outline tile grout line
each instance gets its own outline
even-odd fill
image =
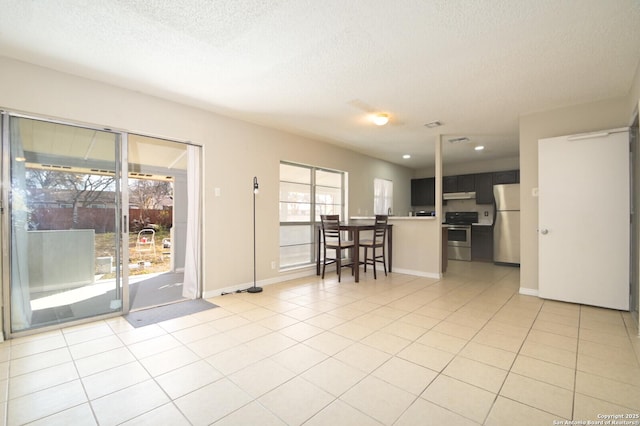
[[[441,375],[448,377],[443,371],[459,356],[465,358],[467,358],[459,354],[482,330],[484,330],[491,321],[496,319],[500,312],[504,310],[508,306],[510,302],[516,300],[518,295],[517,292],[511,294],[493,313],[485,322],[481,328],[475,331],[475,332],[471,337],[463,339],[466,341],[462,347],[453,356],[447,363],[425,387],[422,392],[413,398],[411,403],[401,412],[393,422],[396,423],[413,405],[416,401],[420,400],[422,393]],[[324,407],[320,409],[303,422],[307,422],[320,414],[324,410],[336,401],[338,400],[342,401],[340,397],[367,378],[374,378],[379,379],[373,373],[390,360],[397,357],[397,352],[393,353],[382,351],[390,355],[390,358],[370,372],[367,371],[364,377],[357,382],[353,384],[339,396],[335,396],[302,377],[303,372],[298,373],[293,370],[294,375],[286,381],[265,393],[270,392],[283,384],[295,379],[295,378],[299,378],[308,382],[334,397]],[[470,306],[474,299],[475,298],[492,291],[492,289],[497,289],[497,285],[506,278],[504,277],[493,282],[479,293],[472,295],[464,295],[467,300],[464,304],[457,307],[455,311],[450,311],[448,315],[442,319],[436,318],[437,322],[433,326],[426,330],[414,339],[410,340],[409,344],[416,343],[418,339],[419,339],[434,329],[434,328],[443,323],[454,314],[461,311],[466,306]],[[519,347],[515,357],[511,362],[508,371],[507,369],[507,374],[495,396],[483,423],[486,423],[494,407],[498,397],[505,384],[507,375],[512,373],[512,369],[528,338],[534,329],[534,325],[537,319],[540,318],[545,302],[543,301],[538,307],[535,317],[529,326],[527,331]],[[581,328],[581,323],[583,316],[583,308],[581,305],[580,308],[578,322],[578,335],[576,345],[576,364],[574,370],[574,384],[572,404],[572,418],[575,414],[576,391],[577,374],[578,372],[577,361],[579,355],[578,350],[580,342]],[[467,280],[465,283],[457,285],[449,291],[439,296],[435,299],[429,301],[420,307],[407,312],[402,317],[396,318],[382,316],[392,321],[391,323],[397,322],[401,319],[421,308],[430,304],[431,303],[443,298],[458,290],[464,290],[465,287],[474,283]],[[404,292],[404,294],[383,305],[381,305],[371,311],[363,312],[358,316],[345,321],[346,322],[350,322],[365,315],[369,315],[376,310],[382,307],[386,307],[392,309],[400,311],[404,311],[404,309],[395,308],[390,306],[391,304],[411,295],[424,290],[416,288],[410,292]],[[161,388],[163,392],[179,413],[188,421],[190,421],[187,416],[183,412],[179,410],[174,401],[159,384],[156,377],[153,376],[145,365],[134,355],[135,362],[139,364],[149,375],[152,380]],[[358,292],[358,299],[352,301],[345,306],[364,301],[372,298],[378,301],[380,296],[383,296],[384,291],[394,290],[395,287],[388,290],[384,290],[367,294],[367,292]],[[217,421],[243,409],[253,402],[258,404],[277,418],[283,421],[275,412],[269,409],[258,401],[259,397],[254,398],[252,396],[250,400],[241,407],[236,408],[233,412],[227,413],[222,417],[215,420]],[[82,379],[80,376],[78,368],[77,360],[71,357],[71,361],[74,362],[74,367],[84,391],[86,398],[95,420],[97,420],[95,412],[93,411],[93,407],[88,397],[87,390]],[[370,348],[381,350],[374,346],[370,346],[362,341],[367,337],[364,337],[357,340],[349,339],[351,342],[348,347],[350,347],[358,343]],[[180,346],[185,348],[192,352],[188,345],[175,337],[173,334],[179,329],[172,332],[165,329],[162,330],[167,334],[171,336],[179,342]],[[111,328],[114,335],[116,335],[125,348],[130,351],[129,345],[125,343],[115,329]],[[539,408],[530,406],[530,405],[509,398],[503,397],[505,398],[546,413],[553,414]],[[305,342],[312,337],[308,337],[303,340],[293,339],[295,342],[294,346],[297,345],[305,345]],[[267,334],[278,334],[285,335],[281,333],[282,328],[274,329],[267,327],[271,331]],[[10,399],[8,396],[5,405],[6,408],[5,413],[5,422],[8,422],[8,403]],[[156,407],[144,413],[138,413],[131,419],[134,419],[145,415],[159,407]],[[447,411],[466,418],[466,414],[461,414],[439,405],[437,405]],[[69,342],[66,334],[63,334],[66,349],[70,352]],[[408,285],[411,286],[415,280],[399,283],[400,288]],[[337,297],[341,294],[337,292],[335,293],[327,289],[322,289],[324,293],[330,293]],[[305,324],[308,319],[300,320],[301,319],[290,317],[295,320],[297,324],[301,323]],[[191,362],[190,364],[201,361],[208,362],[205,358],[197,354],[198,356],[198,361]],[[333,358],[341,362],[344,362],[332,355],[324,354],[328,356],[322,361]],[[239,312],[231,312],[230,315],[243,317],[242,315],[243,311]],[[357,411],[366,415],[362,410],[347,403],[347,405]],[[331,315],[327,311],[323,310],[317,313],[314,317],[324,314]],[[308,296],[312,298],[311,292],[306,292],[298,296],[302,297]],[[380,332],[381,328],[378,327],[366,336],[370,336],[376,332]],[[402,390],[400,387],[381,379],[378,380],[382,380],[392,386]],[[10,354],[8,367],[10,372],[10,366],[12,361],[14,361]],[[331,332],[331,329],[321,327],[323,332]],[[262,359],[272,359],[275,354],[271,354]],[[280,349],[276,354],[286,351],[289,347],[288,348]],[[147,341],[148,339],[134,342],[133,344],[141,343]],[[426,288],[442,281],[441,279],[424,288]],[[303,371],[307,371],[320,363],[317,363]],[[228,378],[229,377],[226,373],[221,373],[222,377]],[[257,321],[247,319],[254,325]],[[476,387],[480,389],[485,389],[474,385],[469,383],[469,385]],[[457,337],[447,333],[442,333],[448,336]],[[264,307],[259,304],[255,304],[256,307]],[[275,312],[275,316],[281,314],[280,312]],[[7,381],[7,387],[9,385],[10,376]],[[403,293],[403,290],[398,293],[394,293],[394,295]],[[411,361],[405,360],[409,363],[416,364]],[[407,287],[406,290],[412,289],[413,287]],[[307,305],[298,305],[302,307],[307,307]],[[51,416],[58,413],[54,413],[47,416]],[[376,417],[375,421],[380,421]],[[221,333],[227,333],[226,332],[218,331]],[[71,407],[64,409],[67,410],[73,407]],[[204,323],[212,322],[210,320]],[[9,389],[7,389],[7,394],[9,393]],[[503,320],[498,322],[503,323]],[[343,348],[339,353],[346,348]],[[258,337],[250,339],[253,340]],[[458,324],[462,326],[464,324]]]
[[[531,324],[527,333],[514,358],[509,368],[508,373],[506,377],[496,395],[496,400],[503,388],[507,378],[509,374],[521,375],[517,373],[511,371],[525,343],[527,338],[533,329],[533,327],[539,316],[546,301],[543,300],[534,319]],[[502,395],[503,398],[508,399],[519,404],[547,413],[551,415],[557,415],[542,409],[508,397]],[[490,411],[486,417],[483,424],[487,421]],[[575,396],[575,387],[573,393]],[[537,379],[531,379],[537,381]],[[573,417],[573,411],[572,414]]]
[[[576,347],[575,364],[573,378],[573,391],[572,406],[571,415],[572,417],[568,420],[573,420],[575,417],[576,402],[577,390],[578,362],[580,349],[580,340],[583,311],[583,305],[579,305],[578,321],[577,336]]]

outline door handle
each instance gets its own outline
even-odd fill
[[[540,234],[545,235],[547,235],[549,231],[547,230],[549,229],[544,228],[539,230]]]

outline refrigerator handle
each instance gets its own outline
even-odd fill
[[[493,204],[494,210],[493,214],[493,218],[491,226],[493,229],[495,226],[497,215],[497,205],[494,196]]]

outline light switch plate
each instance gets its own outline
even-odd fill
[[[538,197],[539,191],[538,193],[538,188],[536,187],[537,188],[532,188],[532,196],[534,197]]]

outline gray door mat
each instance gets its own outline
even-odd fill
[[[177,318],[210,309],[218,307],[218,306],[202,299],[197,299],[174,303],[158,307],[131,312],[124,317],[131,325],[137,328]]]

